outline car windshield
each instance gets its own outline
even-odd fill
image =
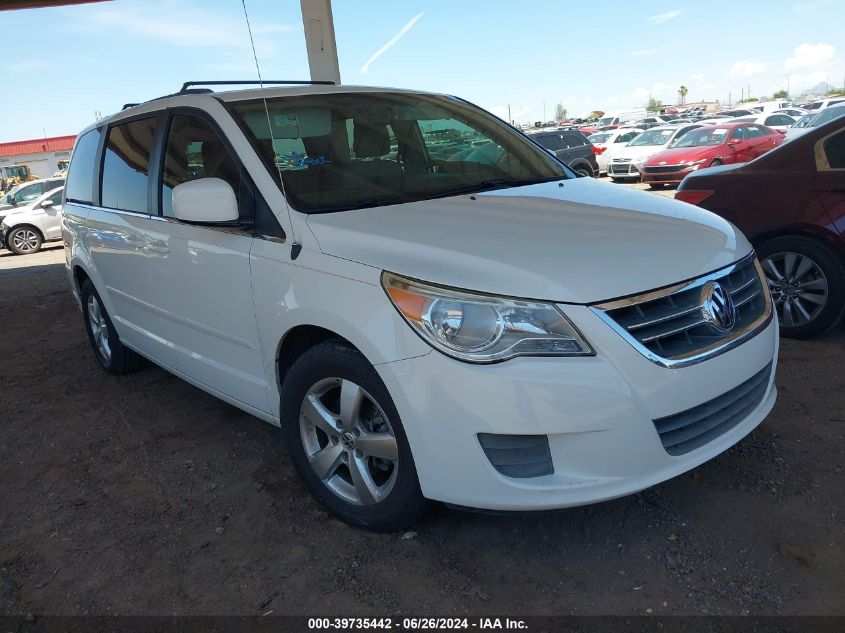
[[[829,106],[817,114],[807,126],[808,127],[817,127],[842,116],[845,115],[845,106]]]
[[[609,133],[595,133],[588,136],[588,140],[593,144],[606,142],[610,138],[611,134]]]
[[[684,134],[674,145],[675,148],[706,146],[716,146],[722,144],[726,139],[730,130],[728,128],[709,127],[692,130]]]
[[[461,100],[446,96],[388,92],[324,94],[270,98],[255,100],[231,102],[227,105],[277,179],[280,175],[284,191],[293,207],[308,214],[387,205],[574,177],[560,162],[492,115]]]
[[[672,135],[674,130],[660,129],[653,129],[642,132],[629,143],[629,146],[655,146],[664,145],[668,143]]]
[[[818,116],[818,112],[812,112],[801,117],[792,127],[797,128],[803,128],[808,127],[811,122]]]
[[[24,185],[16,185],[5,194],[0,197],[0,204],[9,203],[13,199],[15,195]]]
[[[601,127],[609,125],[612,125],[616,117],[603,117],[605,118],[601,118],[594,124],[598,127]]]

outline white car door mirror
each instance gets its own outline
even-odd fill
[[[52,201],[52,200],[48,199],[43,201],[42,202],[39,206],[42,208],[49,208],[53,206],[55,206]]]
[[[209,177],[190,181],[178,185],[172,189],[172,207],[174,217],[184,221],[202,223],[223,223],[234,222],[239,219],[239,215],[236,196],[232,186],[223,180],[218,178]]]

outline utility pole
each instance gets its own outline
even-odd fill
[[[513,125],[513,121],[511,117],[511,107],[509,103],[508,105],[508,120],[511,125]]]

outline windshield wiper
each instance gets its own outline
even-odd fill
[[[565,179],[562,177],[547,178],[528,180],[492,179],[484,180],[474,184],[438,193],[435,197],[446,197],[484,191],[496,188],[525,186],[529,185],[555,181]]]

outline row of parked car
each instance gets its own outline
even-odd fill
[[[845,101],[828,100],[798,120],[801,126],[784,130],[765,125],[759,120],[775,114],[748,114],[734,110],[695,122],[670,122],[647,129],[622,125],[585,136],[578,130],[539,130],[528,135],[582,175],[608,174],[614,181],[642,180],[655,190],[671,184],[679,185],[676,198],[708,209],[730,219],[753,241],[763,264],[784,335],[802,339],[823,332],[842,319],[845,308]]]

